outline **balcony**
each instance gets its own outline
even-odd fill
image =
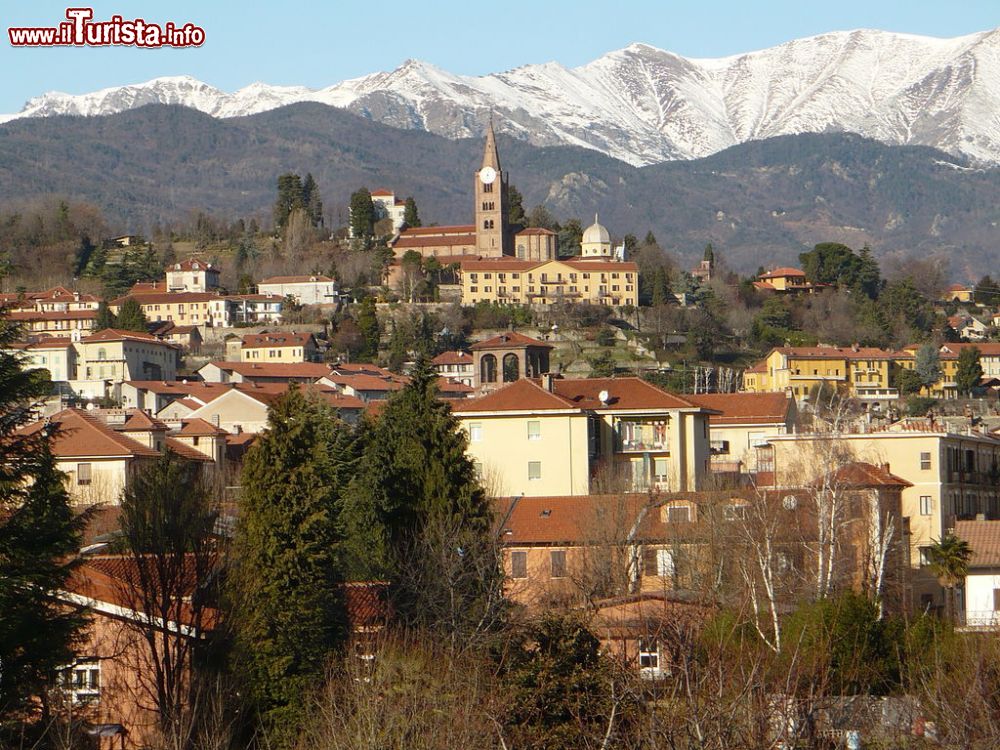
[[[616,452],[623,453],[663,452],[669,450],[669,444],[667,434],[667,421],[662,419],[649,419],[647,420],[618,420],[615,425]]]

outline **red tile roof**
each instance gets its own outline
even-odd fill
[[[5,317],[13,321],[23,322],[38,321],[79,320],[91,320],[96,319],[98,310],[53,311],[46,311],[24,310],[5,313]]]
[[[601,495],[541,497],[498,498],[495,502],[495,511],[499,524],[499,539],[504,546],[585,544],[607,539],[609,533],[620,530],[622,539],[632,530],[648,502],[648,497],[643,494]]]
[[[892,486],[902,488],[914,486],[910,482],[890,473],[888,465],[876,465],[865,462],[852,462],[837,469],[832,480],[835,484],[845,487],[860,489]]]
[[[409,237],[414,236],[458,234],[475,234],[476,230],[475,225],[447,225],[445,226],[438,226],[416,227],[408,228],[400,235]]]
[[[550,344],[513,331],[510,331],[473,344],[470,348],[474,351],[493,349],[506,349],[521,348],[527,346],[543,347],[549,349],[555,348]]]
[[[970,568],[981,567],[1000,567],[1000,521],[996,520],[980,521],[956,521],[954,527],[955,536],[967,542],[972,550],[972,555],[969,561]]]
[[[787,356],[807,358],[829,359],[866,360],[895,359],[900,357],[900,352],[873,347],[844,347],[824,345],[819,346],[777,347],[771,351],[777,351]]]
[[[316,344],[312,333],[282,332],[263,332],[259,334],[250,334],[243,336],[241,345],[244,349],[292,346],[306,346],[311,341]]]
[[[784,392],[769,393],[694,394],[685,394],[684,398],[696,405],[721,412],[710,417],[710,424],[714,425],[771,423],[778,424],[784,423],[794,406],[794,399],[788,398]]]
[[[459,351],[446,351],[433,358],[432,364],[437,365],[471,365],[473,362],[473,358],[470,353]]]
[[[229,433],[203,419],[197,418],[191,419],[182,419],[182,427],[176,434],[182,436],[204,436],[225,435]]]
[[[663,390],[639,378],[627,377],[618,378],[553,379],[553,388],[555,393],[574,405],[584,409],[603,410],[664,409],[687,409],[697,407],[691,401]],[[609,396],[606,405],[601,402],[599,395],[602,391],[607,391]]]
[[[109,342],[120,341],[141,341],[145,343],[161,345],[165,347],[176,348],[176,345],[165,342],[150,333],[107,328],[84,338],[81,343]]]
[[[197,303],[223,300],[226,298],[214,292],[169,292],[155,291],[147,292],[129,293],[129,294],[111,301],[111,306],[119,306],[130,297],[136,300],[140,306],[156,304]]]
[[[48,425],[56,430],[51,443],[52,454],[57,458],[70,458],[155,457],[159,455],[157,451],[114,430],[98,417],[77,409],[66,409],[45,420],[41,420],[26,426],[20,432],[24,434],[36,434]]]
[[[154,430],[159,431],[165,431],[169,429],[164,423],[147,415],[144,411],[137,409],[133,411],[124,424],[119,430],[121,432],[145,432]]]
[[[799,269],[788,267],[779,267],[758,277],[760,279],[788,277],[796,277],[805,278],[805,273]]]
[[[322,363],[263,363],[215,361],[210,363],[227,372],[236,373],[248,378],[293,378],[318,379],[330,373],[330,366]]]
[[[434,247],[467,247],[476,248],[476,236],[474,232],[470,234],[452,234],[441,236],[430,236],[412,237],[404,235],[394,242],[392,246],[394,250],[403,250],[411,248]]]
[[[389,197],[394,196],[394,192],[386,189],[377,189],[370,192],[370,195],[374,197]]]
[[[529,227],[518,232],[516,236],[527,235],[555,236],[558,234],[551,230],[541,227]]]
[[[206,463],[215,463],[212,458],[183,442],[175,439],[171,437],[167,437],[165,443],[167,448],[185,460]]]
[[[172,264],[165,269],[167,272],[174,271],[207,271],[219,273],[218,269],[214,268],[212,264],[195,258],[189,258],[182,261]]]
[[[311,283],[325,283],[333,281],[329,276],[315,275],[303,275],[275,276],[262,280],[259,284],[288,284]]]
[[[520,411],[579,411],[579,407],[573,405],[563,398],[542,388],[536,381],[521,379],[509,385],[479,398],[467,400],[453,406],[455,414],[489,412]]]

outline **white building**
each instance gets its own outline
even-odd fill
[[[973,552],[968,564],[968,573],[964,581],[964,588],[958,591],[956,608],[964,625],[971,628],[981,628],[1000,629],[1000,521],[993,520],[956,521],[954,531],[955,535],[970,545]]]
[[[185,291],[194,292],[205,292],[219,287],[220,272],[209,263],[195,259],[187,259],[169,266],[166,270],[166,280],[167,290],[171,292]]]
[[[318,275],[278,276],[265,279],[258,284],[258,293],[266,295],[271,295],[283,298],[287,296],[292,296],[299,305],[307,305],[329,304],[335,301],[336,291],[336,282],[330,277]]]

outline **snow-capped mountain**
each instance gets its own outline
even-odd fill
[[[638,43],[573,69],[549,62],[480,77],[459,76],[411,59],[393,71],[376,73],[318,90],[256,83],[229,94],[189,77],[171,77],[79,95],[49,93],[29,101],[20,113],[0,120],[61,114],[104,115],[155,102],[187,105],[219,118],[243,116],[306,100],[341,107],[390,126],[427,130],[451,138],[479,136],[492,111],[498,130],[539,145],[574,145],[595,149],[634,164],[701,157],[745,141],[805,132],[853,132],[893,144],[925,144],[985,162],[1000,162],[1000,33],[1000,29],[951,39],[940,39],[869,30],[831,33],[794,41],[765,50],[719,59],[691,59]]]

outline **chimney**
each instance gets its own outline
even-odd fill
[[[550,393],[554,391],[553,382],[554,378],[552,373],[543,373],[541,376],[541,384],[544,389]]]
[[[858,352],[860,347],[859,348],[859,343],[855,342],[856,343],[853,343],[851,347],[853,352]]]

